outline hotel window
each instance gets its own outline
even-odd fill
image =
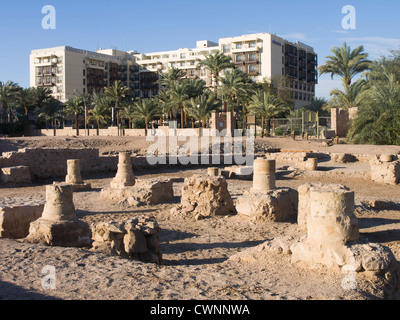
[[[257,72],[257,69],[255,65],[250,65],[249,68],[249,73],[253,73]]]
[[[185,66],[185,62],[181,62],[180,65],[181,67]]]
[[[186,59],[186,54],[185,53],[181,53],[180,55],[180,59]]]
[[[256,46],[256,42],[250,42],[249,44],[249,48],[255,48]]]
[[[256,54],[252,53],[253,54],[249,54],[249,61],[256,61]]]
[[[40,77],[38,78],[37,79],[37,85],[42,85],[43,81],[42,83],[42,78]]]
[[[201,76],[206,76],[206,71],[205,70],[201,70]]]
[[[230,51],[230,45],[223,45],[223,53],[230,53],[231,49]]]
[[[63,78],[61,77],[57,77],[57,83],[62,83],[63,82]]]
[[[190,72],[190,76],[194,76],[194,70],[191,70]]]
[[[57,73],[62,73],[63,72],[63,68],[62,67],[58,67],[57,69]]]
[[[243,59],[242,55],[237,55],[236,58],[236,62],[242,62],[243,60]]]
[[[236,49],[242,49],[242,43],[237,43],[236,45]]]
[[[58,88],[57,86],[57,92],[59,93],[63,92],[63,86],[59,86]]]

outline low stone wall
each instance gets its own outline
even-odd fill
[[[25,166],[29,167],[32,179],[42,179],[57,178],[65,176],[67,173],[67,160],[72,159],[80,159],[81,167],[82,172],[93,173],[106,171],[110,170],[116,161],[114,158],[113,160],[104,158],[105,161],[99,161],[99,151],[96,149],[21,149],[16,152],[11,152],[3,153],[2,157],[0,157],[0,168],[3,168],[19,166]]]
[[[0,198],[0,238],[10,238],[17,239],[26,237],[28,235],[30,223],[41,218],[45,203],[45,198],[34,198],[30,197],[28,198]]]
[[[97,129],[79,129],[79,136],[132,136],[136,137],[139,136],[146,137],[145,129],[122,129],[119,131],[117,127],[112,127],[105,129],[100,129],[97,135]],[[199,128],[191,129],[193,128],[177,129],[169,129],[169,127],[161,127],[157,129],[148,129],[148,135],[157,136],[161,135],[166,136],[198,136],[199,132]],[[36,131],[36,135],[41,136],[77,136],[76,129],[68,127],[63,129],[41,129]],[[205,128],[206,129],[202,129],[202,136],[215,136],[217,131],[217,130]]]

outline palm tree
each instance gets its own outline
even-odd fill
[[[251,92],[253,88],[253,84],[249,78],[248,75],[239,69],[234,69],[233,71],[228,73],[221,79],[222,85],[222,91],[223,95],[229,97],[228,101],[228,105],[231,111],[232,109],[233,111],[235,103],[240,96],[246,95],[249,91]]]
[[[350,128],[348,134],[348,139],[354,143],[359,144],[400,145],[400,86],[397,79],[398,75],[391,73],[381,74],[381,80],[375,81],[372,87],[366,94],[367,98],[358,110],[356,118],[350,122]]]
[[[128,119],[129,123],[129,129],[133,128],[132,127],[132,121],[135,117],[136,116],[135,111],[135,102],[137,102],[138,101],[134,98],[131,98],[126,101],[125,100],[121,109],[121,118],[126,119]]]
[[[7,123],[7,115],[9,104],[14,101],[15,101],[17,96],[20,89],[20,88],[17,83],[15,83],[11,81],[7,81],[6,83],[0,82],[0,105],[2,106],[3,110],[3,121]]]
[[[194,98],[191,98],[190,105],[188,109],[189,114],[193,117],[198,120],[199,126],[199,137],[201,136],[202,128],[205,128],[211,116],[212,112],[217,110],[220,106],[220,101],[216,98],[216,94],[207,91],[202,94]]]
[[[117,125],[119,125],[119,111],[120,113],[119,107],[123,99],[124,99],[129,95],[130,91],[129,87],[124,86],[123,82],[119,80],[113,82],[113,83],[110,87],[106,88],[104,94],[114,100],[115,105],[115,109],[117,114]]]
[[[304,108],[301,108],[307,111],[310,111],[315,113],[317,118],[321,115],[322,112],[324,112],[326,107],[328,103],[328,101],[326,98],[320,97],[315,97],[310,103],[302,107]]]
[[[161,73],[160,75],[160,79],[158,82],[162,87],[166,87],[167,89],[171,89],[174,85],[177,82],[185,78],[187,74],[183,71],[177,68],[173,68],[175,67],[169,69],[167,73]]]
[[[184,106],[187,102],[189,98],[189,89],[188,85],[186,81],[175,82],[170,92],[172,101],[171,100],[172,107],[173,105],[175,110],[176,109],[180,110],[181,118],[181,128],[184,128]]]
[[[66,114],[70,115],[74,115],[76,131],[76,135],[79,136],[79,126],[78,124],[79,116],[84,113],[84,104],[83,100],[81,96],[74,96],[76,97],[70,99],[66,102],[66,106],[65,110]]]
[[[220,72],[226,69],[231,69],[235,68],[231,61],[231,57],[226,55],[223,53],[218,51],[214,54],[205,53],[205,60],[200,61],[200,65],[203,66],[212,72],[214,81],[214,86],[215,90],[217,89],[218,85],[219,76]]]
[[[358,107],[362,104],[365,97],[364,93],[365,93],[368,88],[368,82],[362,79],[357,80],[357,81],[350,85],[343,83],[344,90],[335,89],[330,92],[330,95],[333,96],[332,100],[330,101],[330,105],[339,106],[347,110],[354,107]]]
[[[265,120],[270,120],[268,119],[274,118],[281,115],[289,114],[291,110],[286,104],[279,99],[261,89],[259,89],[254,95],[251,100],[249,106],[250,113],[259,117],[261,117],[262,121],[262,137],[264,137],[264,126]]]
[[[28,90],[30,90],[30,94],[32,101],[33,106],[37,107],[40,109],[43,107],[44,103],[52,98],[52,90],[48,88],[42,87],[32,87]]]
[[[56,121],[57,119],[61,119],[63,115],[62,104],[60,101],[53,98],[50,98],[44,102],[40,110],[39,111],[38,117],[44,119],[44,121],[52,123],[53,128],[54,132],[53,135],[56,136]]]
[[[371,69],[371,61],[366,58],[368,58],[368,54],[364,52],[364,47],[360,46],[353,50],[346,44],[345,42],[341,48],[337,47],[333,47],[330,51],[334,54],[331,56],[327,56],[328,61],[327,59],[326,63],[318,68],[321,75],[326,74],[331,74],[332,80],[335,75],[342,77],[346,85],[350,85],[354,76],[367,70]]]
[[[162,111],[162,113],[166,116],[168,120],[176,119],[176,109],[174,108],[174,104],[170,101],[172,101],[171,95],[171,91],[166,89],[161,89],[158,94],[155,98]]]
[[[98,137],[99,133],[100,125],[107,122],[111,117],[110,116],[110,111],[112,107],[113,103],[110,98],[98,94],[94,94],[92,104],[93,108],[89,111],[90,116],[88,117],[88,121],[96,121],[97,126],[96,127],[96,133]]]
[[[145,134],[147,137],[148,128],[150,120],[151,121],[160,115],[160,109],[158,105],[156,104],[154,100],[148,99],[142,99],[136,102],[135,103],[135,115],[138,119],[146,121],[145,122]]]
[[[21,89],[16,97],[17,100],[20,107],[24,109],[25,118],[28,123],[29,121],[29,111],[34,105],[32,100],[31,89]]]

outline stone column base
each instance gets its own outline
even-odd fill
[[[41,218],[31,223],[28,236],[25,240],[32,243],[38,243],[51,246],[70,247],[91,247],[91,230],[89,225],[85,222],[76,219],[72,220],[55,221],[51,221]]]
[[[288,188],[280,188],[282,189],[277,189],[266,192],[261,192],[251,189],[247,191],[240,197],[236,200],[236,209],[239,215],[247,216],[253,220],[267,220],[277,222],[282,222],[293,221],[297,219],[298,201],[298,191]]]

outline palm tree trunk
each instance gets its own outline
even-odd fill
[[[79,130],[78,121],[78,117],[79,116],[75,115],[75,121],[76,131],[76,135],[79,136]]]
[[[199,131],[198,136],[201,137],[202,135],[202,123],[199,119],[199,127],[198,131],[199,129],[198,133]]]
[[[99,135],[100,122],[98,119],[97,122],[97,124],[96,133],[98,137]]]
[[[264,122],[264,116],[262,116],[262,130],[261,137],[264,138],[264,124],[265,120]]]
[[[148,121],[146,118],[145,123],[145,135],[147,138],[148,128]]]
[[[184,124],[183,120],[184,120],[183,110],[183,106],[182,105],[180,106],[181,110],[181,128],[183,129],[184,128]]]

